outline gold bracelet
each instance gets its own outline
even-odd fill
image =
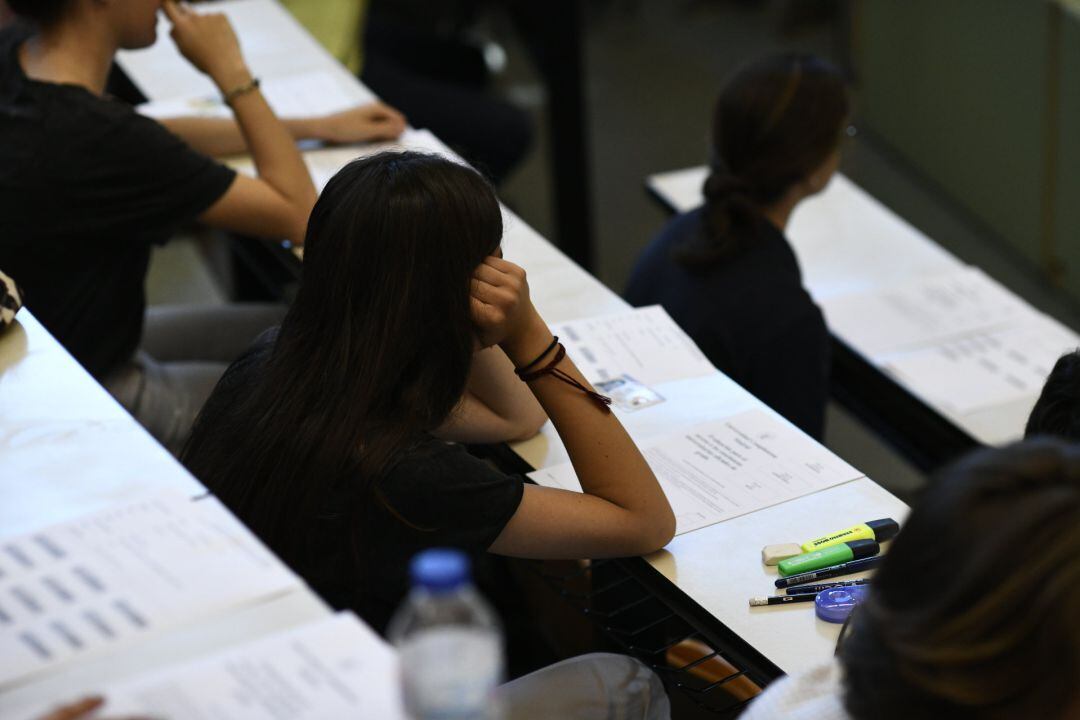
[[[260,80],[254,76],[251,80],[224,93],[223,100],[226,105],[231,105],[234,100],[253,91],[257,90],[260,86]]]

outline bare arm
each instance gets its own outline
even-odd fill
[[[614,414],[603,410],[581,391],[547,374],[528,385],[554,424],[568,452],[584,492],[579,493],[527,485],[519,508],[489,549],[494,553],[522,557],[569,558],[626,556],[647,553],[663,547],[674,535],[675,519],[668,502],[649,466]],[[474,277],[473,311],[484,340],[497,342],[516,367],[531,362],[549,346],[553,336],[529,300],[524,270],[504,260],[489,256]],[[567,357],[557,366],[587,386],[586,380]]]
[[[254,179],[239,175],[225,194],[200,216],[200,220],[210,225],[242,233],[270,237],[284,237],[298,243],[303,241],[307,220],[316,197],[310,175],[292,138],[283,124],[275,115],[258,89],[241,94],[231,102],[238,125],[253,158],[259,176]],[[226,17],[220,14],[200,15],[171,0],[166,0],[163,7],[173,25],[172,36],[182,54],[194,65],[209,76],[224,94],[248,84],[252,78],[240,52],[239,45]]]
[[[287,118],[281,120],[293,141],[316,140],[331,144],[342,144],[391,140],[399,137],[406,127],[406,119],[401,113],[381,103],[375,102],[328,115],[305,118]],[[249,153],[249,147],[241,128],[236,119],[188,116],[163,119],[159,121],[172,132],[182,138],[195,150],[214,158]]]
[[[450,418],[434,433],[438,437],[449,441],[476,443],[492,443],[526,439],[536,434],[547,419],[543,409],[525,384],[520,381],[514,373],[514,366],[500,349],[492,347],[477,351],[474,355],[465,394]]]

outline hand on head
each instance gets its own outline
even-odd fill
[[[484,347],[517,343],[536,326],[536,321],[542,323],[529,297],[529,290],[525,272],[522,268],[497,256],[488,256],[475,270],[472,281],[470,298],[473,318],[479,342]]]

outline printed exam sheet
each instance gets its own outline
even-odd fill
[[[110,717],[150,717],[183,720],[325,720],[360,718],[393,720],[404,717],[399,696],[396,653],[385,641],[350,613],[341,613],[194,661],[133,678],[113,687],[89,689],[103,695],[107,702],[100,715]],[[47,708],[27,708],[14,715],[21,720],[37,719]]]
[[[552,332],[560,338],[570,357],[590,382],[601,382],[626,374],[643,384],[651,386],[670,381],[706,376],[718,372],[693,341],[658,304],[614,314],[588,318],[552,325]]]
[[[0,540],[0,686],[101,650],[113,648],[146,634],[234,607],[275,596],[300,587],[299,580],[212,496],[194,500],[180,493],[160,493],[31,533]]]
[[[763,410],[754,409],[723,419],[700,424],[678,433],[655,440],[642,447],[644,457],[656,475],[676,515],[676,534],[682,534],[858,478],[863,475],[797,429]],[[541,485],[581,492],[581,486],[570,462],[530,473],[529,477]]]

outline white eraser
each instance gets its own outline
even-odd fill
[[[765,546],[762,550],[762,561],[765,565],[772,566],[776,565],[783,560],[803,553],[803,549],[797,544],[793,543],[784,543]]]

